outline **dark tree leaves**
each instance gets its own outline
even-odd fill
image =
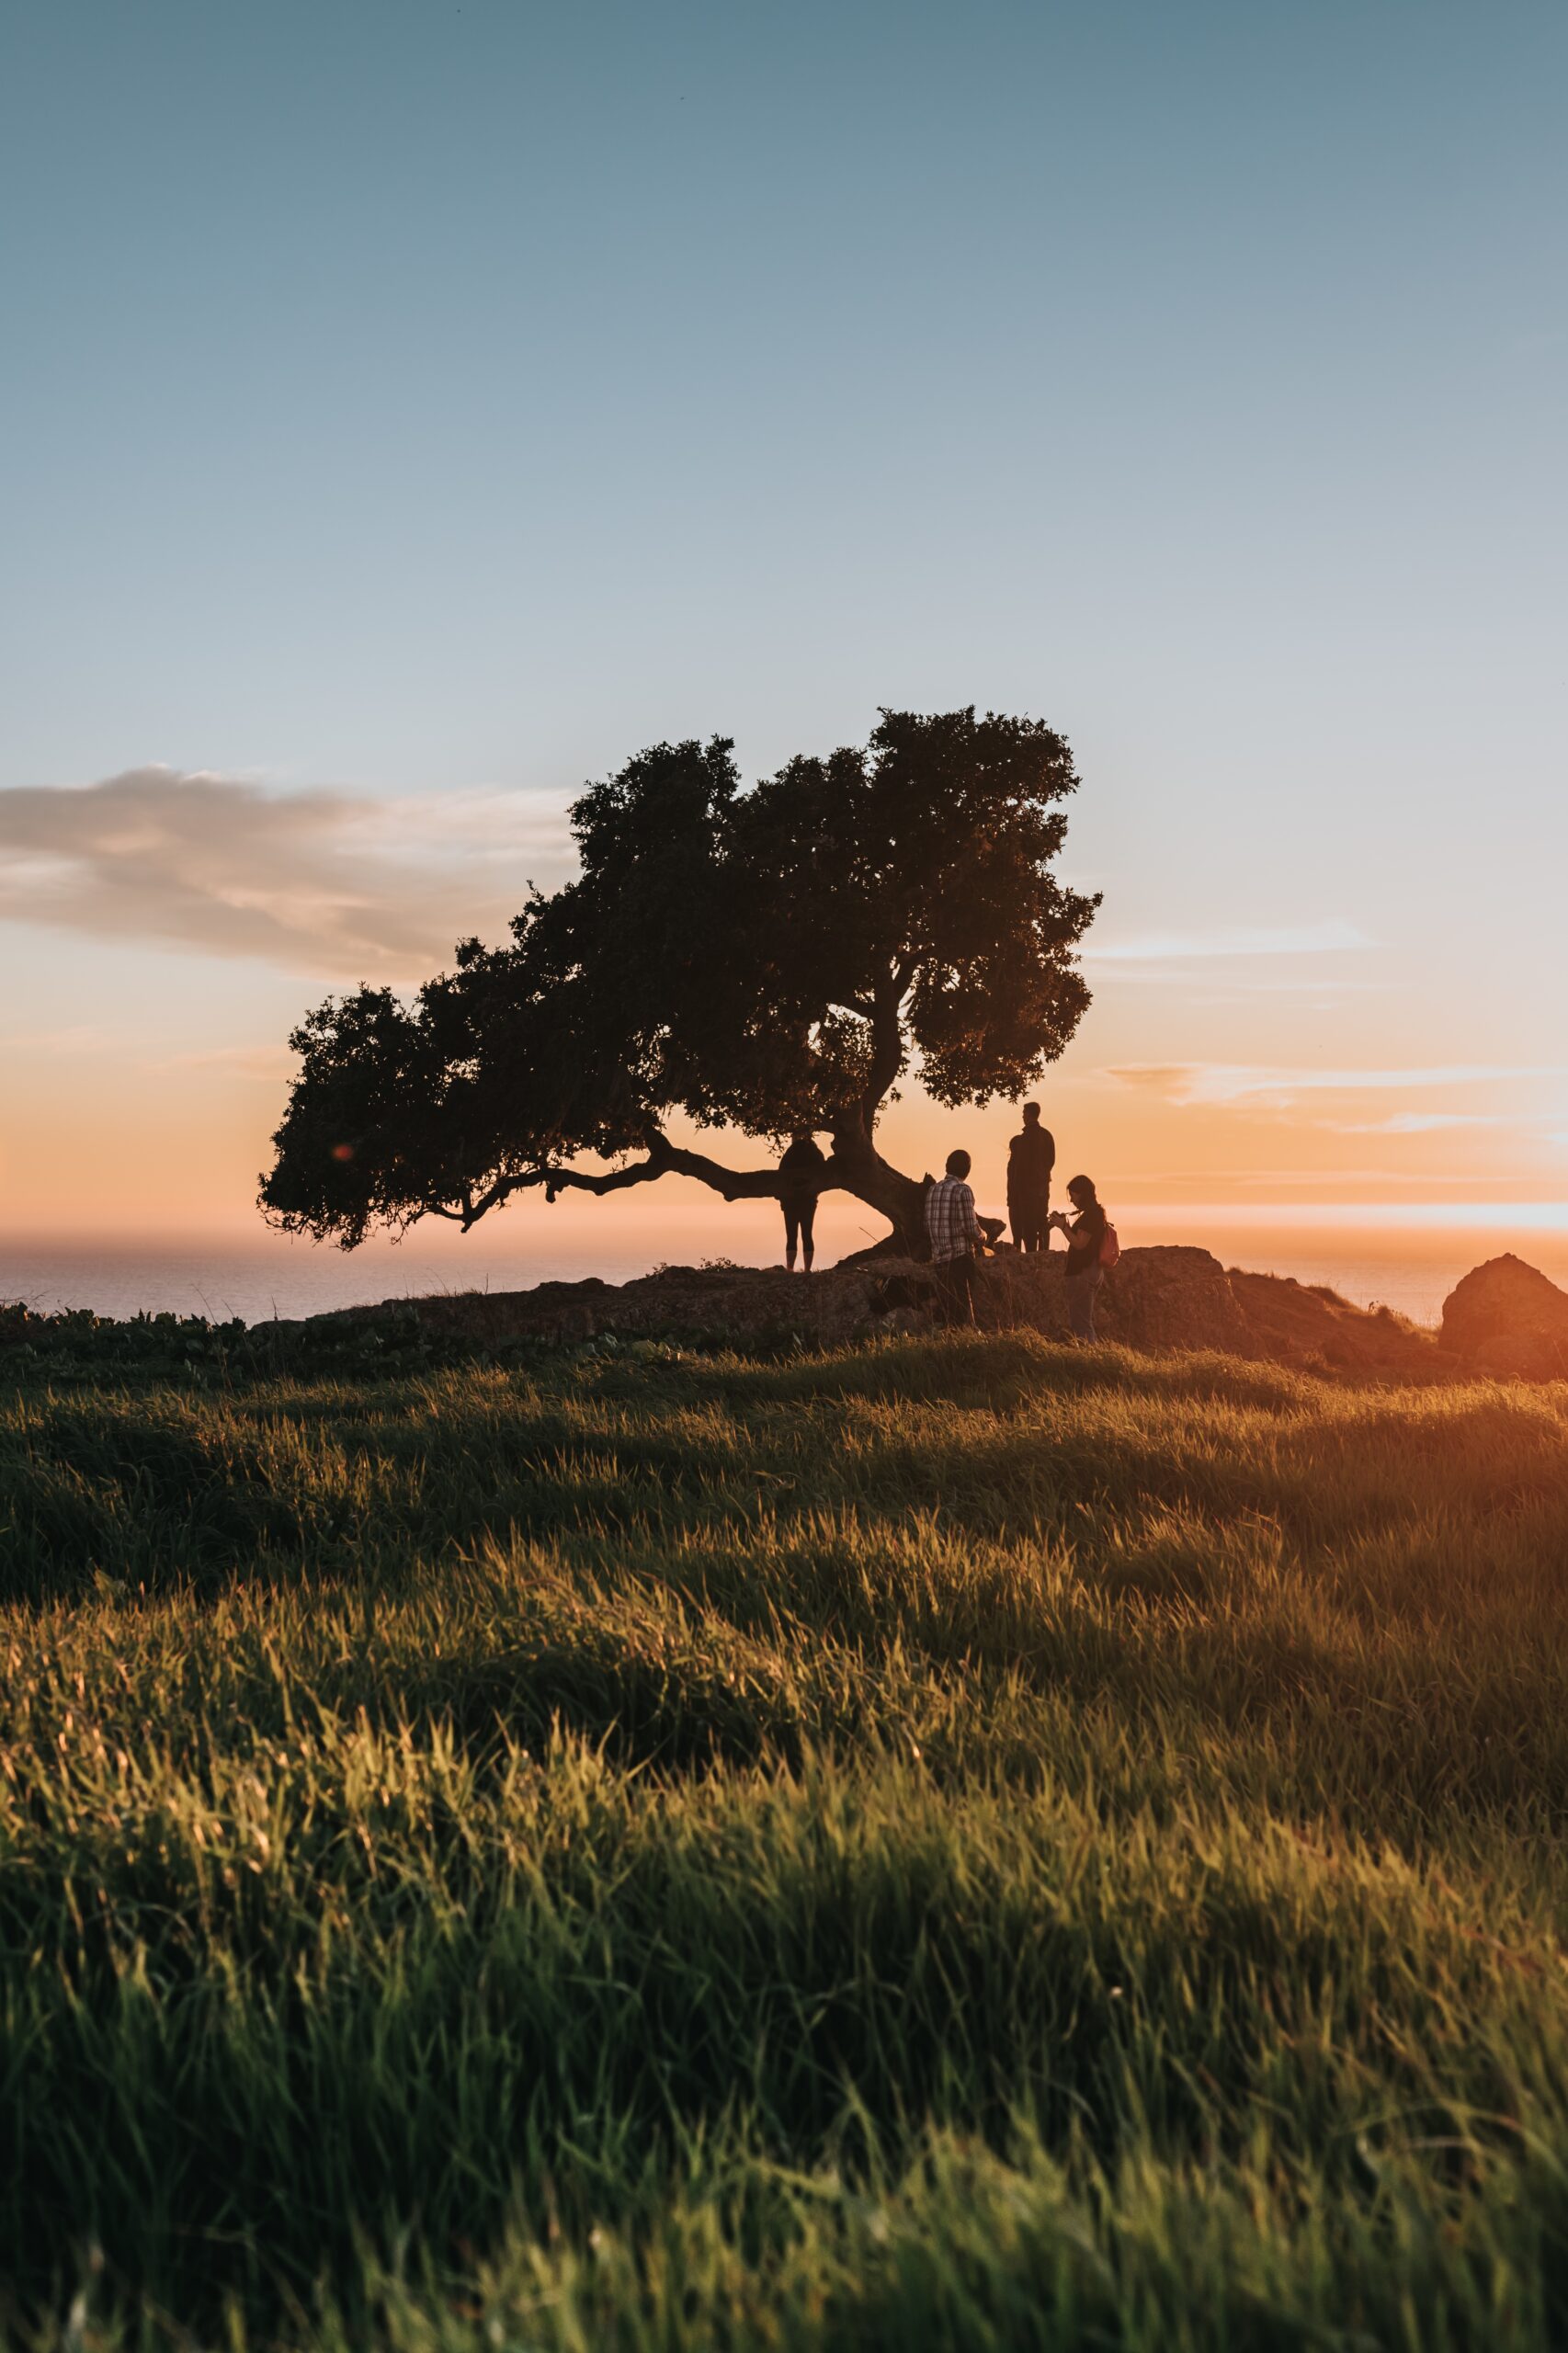
[[[1061,804],[1077,784],[1066,742],[1041,722],[963,710],[931,717],[885,711],[867,747],[797,760],[743,793],[727,741],[656,745],[584,793],[571,812],[582,872],[552,895],[531,897],[501,949],[469,941],[409,1008],[370,988],[319,1007],[290,1041],[302,1058],[261,1201],[277,1223],[355,1245],[376,1222],[399,1226],[433,1212],[469,1223],[522,1185],[610,1190],[679,1168],[730,1194],[773,1191],[772,1171],[734,1172],[669,1142],[670,1115],[775,1142],[799,1126],[833,1136],[829,1179],[907,1223],[915,1187],[880,1159],[873,1139],[879,1108],[912,1066],[928,1093],[952,1107],[1018,1093],[1066,1045],[1089,1001],[1074,952],[1098,902],[1064,889],[1051,870],[1066,831]]]

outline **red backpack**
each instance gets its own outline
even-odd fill
[[[1098,1256],[1098,1263],[1105,1268],[1114,1267],[1119,1259],[1120,1247],[1115,1226],[1108,1220]]]

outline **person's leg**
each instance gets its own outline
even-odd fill
[[[1098,1288],[1102,1270],[1097,1265],[1084,1272],[1065,1279],[1063,1287],[1070,1328],[1074,1339],[1093,1345],[1096,1338],[1094,1316],[1095,1297]]]
[[[816,1199],[814,1196],[801,1206],[800,1220],[803,1268],[808,1274],[812,1267],[814,1245],[813,1240],[814,1217]]]
[[[1015,1233],[1020,1249],[1029,1253],[1039,1252],[1045,1245],[1044,1206],[1037,1196],[1026,1196],[1018,1200],[1013,1222]]]
[[[798,1209],[788,1201],[782,1204],[786,1233],[786,1268],[793,1272],[796,1263],[797,1248],[801,1222]]]
[[[972,1287],[972,1257],[966,1256],[934,1265],[933,1273],[937,1279],[941,1319],[947,1326],[972,1325],[974,1319]]]

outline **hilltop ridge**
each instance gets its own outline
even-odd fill
[[[865,1332],[908,1330],[922,1324],[931,1290],[929,1268],[911,1260],[881,1258],[801,1275],[714,1262],[698,1267],[668,1266],[628,1283],[547,1281],[527,1290],[437,1295],[310,1319],[311,1326],[348,1325],[389,1313],[414,1314],[433,1337],[494,1346],[523,1339],[581,1341],[607,1334],[651,1337],[674,1332],[748,1337],[787,1329],[829,1345]],[[1101,1337],[1142,1348],[1199,1347],[1312,1370],[1416,1380],[1451,1379],[1456,1367],[1434,1336],[1386,1309],[1362,1310],[1324,1287],[1302,1285],[1290,1278],[1226,1268],[1209,1250],[1185,1245],[1129,1247],[1103,1283],[1096,1313]],[[979,1267],[975,1292],[982,1328],[1035,1328],[1052,1337],[1067,1336],[1061,1252],[1028,1257],[1005,1250]],[[280,1336],[307,1327],[276,1326]]]
[[[50,1314],[0,1303],[0,1371],[47,1366],[62,1377],[89,1380],[115,1370],[289,1371],[330,1361],[342,1373],[406,1361],[456,1363],[620,1338],[771,1347],[790,1339],[823,1347],[927,1329],[934,1288],[928,1267],[907,1258],[853,1259],[807,1277],[715,1259],[696,1267],[665,1266],[629,1282],[547,1280],[526,1290],[404,1295],[298,1319],[243,1324],[158,1313],[119,1321],[80,1310]],[[1510,1254],[1472,1269],[1449,1296],[1439,1329],[1421,1327],[1386,1307],[1361,1308],[1324,1286],[1224,1265],[1208,1250],[1187,1245],[1130,1247],[1105,1278],[1096,1308],[1100,1338],[1141,1350],[1200,1349],[1343,1379],[1423,1383],[1482,1378],[1541,1381],[1568,1379],[1568,1294]],[[977,1268],[976,1302],[982,1330],[1029,1330],[1065,1339],[1064,1253],[1025,1257],[1005,1248]]]

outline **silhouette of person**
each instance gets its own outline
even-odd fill
[[[1023,1106],[1023,1128],[1010,1142],[1006,1188],[1008,1218],[1017,1247],[1025,1253],[1049,1248],[1051,1182],[1055,1154],[1053,1135],[1041,1124],[1040,1104],[1029,1101]]]
[[[809,1273],[812,1267],[814,1214],[821,1177],[827,1163],[810,1131],[796,1131],[779,1163],[780,1198],[786,1230],[786,1268],[794,1271],[798,1245],[803,1257],[803,1270]]]

